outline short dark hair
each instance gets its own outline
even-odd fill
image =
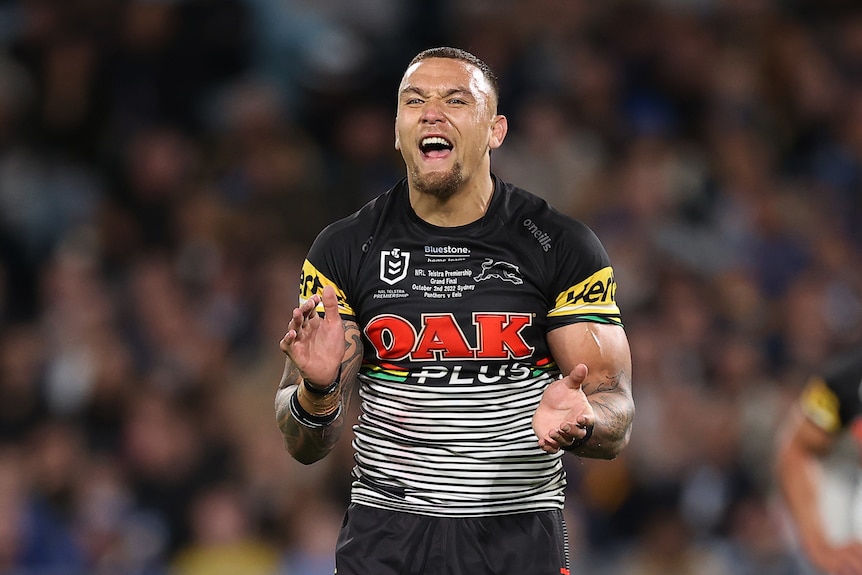
[[[495,98],[499,100],[499,88],[497,76],[489,66],[482,60],[473,54],[462,49],[444,46],[427,49],[421,52],[414,57],[409,64],[408,68],[421,61],[432,58],[439,58],[459,60],[471,64],[481,71],[490,84]]]

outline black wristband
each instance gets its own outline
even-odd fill
[[[562,447],[563,450],[567,451],[571,451],[581,447],[591,438],[594,429],[594,425],[588,425],[586,428],[586,433],[584,437],[578,440],[575,440],[571,445]]]
[[[321,396],[329,395],[339,388],[342,369],[340,364],[334,381],[324,388],[322,388],[309,382],[303,378],[303,384],[307,392],[314,395]]]
[[[304,409],[298,400],[298,394],[294,392],[289,401],[289,410],[292,416],[303,426],[313,429],[317,429],[329,426],[341,415],[342,405],[340,401],[335,411],[330,414],[321,416],[311,414]]]

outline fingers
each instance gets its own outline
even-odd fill
[[[317,315],[316,308],[322,298],[316,294],[305,301],[298,307],[293,309],[291,319],[288,325],[288,329],[280,343],[280,348],[287,353],[288,348],[300,337],[309,320],[313,319]],[[334,289],[332,295],[334,296]]]
[[[338,306],[338,299],[335,289],[328,285],[323,288],[322,294],[314,294],[305,301],[298,307],[294,309],[286,332],[280,343],[281,349],[286,352],[296,341],[302,339],[309,329],[315,329],[314,321],[318,316],[317,308],[322,302],[324,310],[325,321],[341,321]]]
[[[539,440],[539,447],[544,451],[548,453],[555,453],[560,450],[560,446],[557,444],[546,439]]]
[[[316,315],[316,308],[321,300],[321,295],[315,294],[302,303],[300,307],[294,309],[294,320],[299,315],[304,321]]]
[[[557,429],[553,430],[544,438],[539,441],[539,445],[545,452],[554,453],[564,448],[571,446],[585,437],[587,433],[586,425],[574,425],[569,422],[565,422]]]
[[[301,333],[302,328],[307,324],[308,320],[316,315],[315,309],[320,297],[316,295],[303,302],[301,306],[293,310],[292,317],[288,327],[295,332],[297,336]]]
[[[554,439],[562,443],[563,446],[570,446],[576,442],[585,438],[587,434],[587,425],[583,424],[573,425],[568,422],[564,422],[560,427],[560,429],[552,432],[552,436],[556,433],[558,437]]]
[[[548,453],[555,453],[559,451],[563,446],[558,442],[548,437],[539,440],[539,447],[544,451]]]

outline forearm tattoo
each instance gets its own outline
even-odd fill
[[[300,386],[302,379],[299,369],[290,361],[286,362],[285,370],[276,395],[275,407],[278,426],[283,436],[286,448],[296,460],[308,464],[320,459],[329,453],[342,435],[353,392],[357,384],[357,377],[362,359],[362,344],[359,330],[356,322],[345,322],[345,331],[346,353],[341,368],[341,384],[338,391],[321,401],[333,403],[332,409],[323,409],[322,413],[333,412],[338,408],[336,404],[340,401],[340,413],[330,424],[320,427],[310,427],[297,420],[292,413],[289,406],[292,396],[297,393],[302,393]]]
[[[576,451],[585,457],[612,458],[627,444],[630,436],[634,414],[634,404],[632,399],[630,375],[624,371],[608,376],[597,382],[593,382],[584,386],[584,391],[591,403],[596,414],[597,424],[589,441]]]

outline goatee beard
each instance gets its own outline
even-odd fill
[[[421,175],[415,171],[413,173],[413,184],[416,191],[433,196],[438,199],[445,200],[453,196],[460,188],[463,183],[463,175],[460,165],[455,165],[452,170],[444,174]]]

